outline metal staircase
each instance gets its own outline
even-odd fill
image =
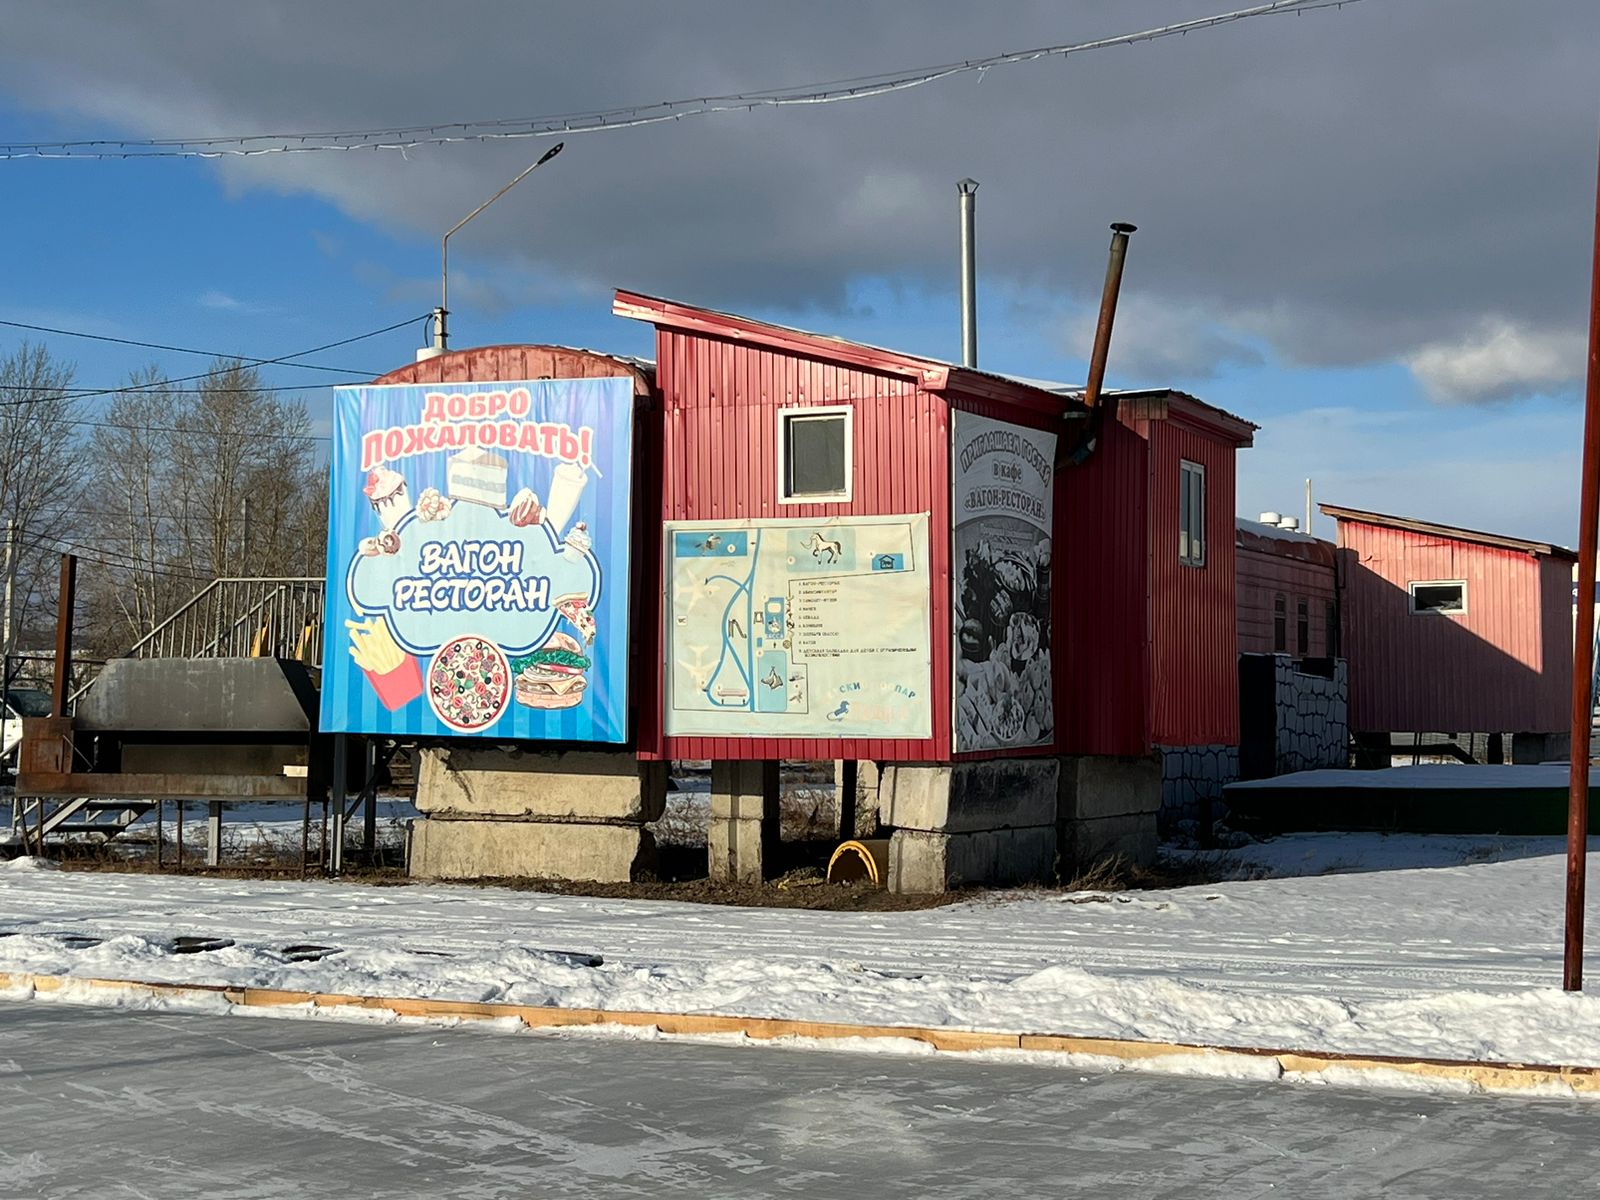
[[[155,808],[152,802],[82,797],[67,799],[31,797],[17,797],[13,805],[13,835],[25,847],[40,849],[50,837],[76,835],[98,835],[98,840],[112,840]]]
[[[270,578],[220,578],[212,581],[124,652],[123,658],[220,658],[279,657],[321,666],[324,614],[322,577],[274,577]],[[12,807],[12,841],[38,852],[49,839],[76,835],[111,841],[157,807],[153,802],[91,797],[62,798],[14,797]],[[94,684],[91,678],[69,696],[69,708]]]

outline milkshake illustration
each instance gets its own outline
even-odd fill
[[[571,463],[562,463],[555,468],[544,508],[544,520],[552,526],[552,530],[558,537],[572,516],[588,480],[588,475],[582,467]]]

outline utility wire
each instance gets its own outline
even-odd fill
[[[101,428],[125,432],[144,432],[195,435],[220,440],[233,438],[260,441],[278,440],[316,442],[331,442],[331,435],[275,433],[265,433],[241,430],[232,431],[191,427],[165,426],[72,418],[63,423],[92,428]]]
[[[82,396],[99,395],[127,386],[177,396],[211,395],[213,389],[166,387],[159,381],[135,385],[104,385],[63,388],[46,388],[32,384],[0,384],[0,392],[48,392],[50,397],[68,399]],[[268,385],[227,389],[230,394],[282,393],[312,391],[322,392],[331,387],[350,386],[368,382],[376,373],[363,373],[354,380],[296,384]]]
[[[7,320],[0,320],[0,326],[51,334],[151,349],[209,357],[237,360],[247,364],[258,365],[282,360],[270,360],[131,339]],[[365,373],[355,369],[346,369],[316,364],[297,364],[307,370],[315,370],[350,375],[357,375]]]
[[[1245,8],[1115,36],[1036,48],[923,68],[787,88],[770,89],[576,113],[377,129],[174,138],[0,143],[0,160],[24,158],[122,159],[152,157],[212,158],[326,151],[379,150],[405,151],[422,146],[576,134],[637,127],[716,113],[853,101],[927,85],[944,79],[1042,59],[1161,39],[1268,15],[1305,12],[1357,3],[1361,0],[1276,0]]]
[[[385,327],[324,344],[304,351],[275,358],[247,360],[252,367],[290,363],[294,360],[390,332],[417,322],[420,318],[413,316]],[[73,395],[72,399],[83,399],[105,395],[158,391],[167,385],[211,378],[235,369],[232,365],[196,374],[142,384],[131,384],[123,387],[94,390]],[[49,402],[63,398],[62,391],[54,390],[49,395],[0,400],[0,407]],[[295,363],[298,367],[308,365]]]

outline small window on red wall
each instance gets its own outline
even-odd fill
[[[1179,487],[1179,559],[1182,564],[1199,568],[1205,565],[1206,544],[1205,525],[1206,503],[1204,465],[1181,459]]]
[[[852,410],[848,405],[781,410],[778,415],[779,501],[785,503],[842,502],[851,499],[853,443]]]

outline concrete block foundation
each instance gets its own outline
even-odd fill
[[[897,894],[939,894],[959,887],[976,885],[999,886],[1046,881],[1052,876],[1057,853],[1056,827],[1047,826],[954,833],[941,833],[901,829],[895,832],[889,842],[888,889]]]
[[[631,882],[654,869],[654,839],[642,826],[664,812],[667,783],[666,763],[638,761],[630,752],[546,751],[490,747],[425,747],[418,756],[417,807],[426,817],[414,824],[408,872],[418,878],[524,877],[574,881]]]
[[[497,817],[593,823],[625,822],[642,824],[659,819],[664,810],[667,787],[667,763],[637,761],[632,754],[585,751],[550,752],[491,747],[423,748],[418,759],[417,808],[426,814],[452,818]]]
[[[461,820],[429,818],[413,825],[409,874],[422,879],[460,879],[494,877],[520,877],[601,882],[633,882],[655,867],[654,837],[640,826],[504,820]]]
[[[960,886],[996,886],[1049,880],[1053,875],[1057,851],[1056,814],[1059,766],[1055,758],[976,761],[951,764],[890,764],[883,767],[879,791],[879,814],[882,824],[894,828],[889,847],[888,887],[893,892],[911,894],[940,893]]]
[[[1062,758],[1058,818],[1062,878],[1069,878],[1105,858],[1121,855],[1144,867],[1154,863],[1159,842],[1158,821],[1163,799],[1163,764],[1160,756],[1143,757],[1077,756]]]
[[[883,769],[879,795],[881,823],[893,827],[948,833],[973,832],[1053,824],[1056,815],[1058,770],[1054,759],[999,759],[983,762],[966,762],[949,765],[889,764]]]

